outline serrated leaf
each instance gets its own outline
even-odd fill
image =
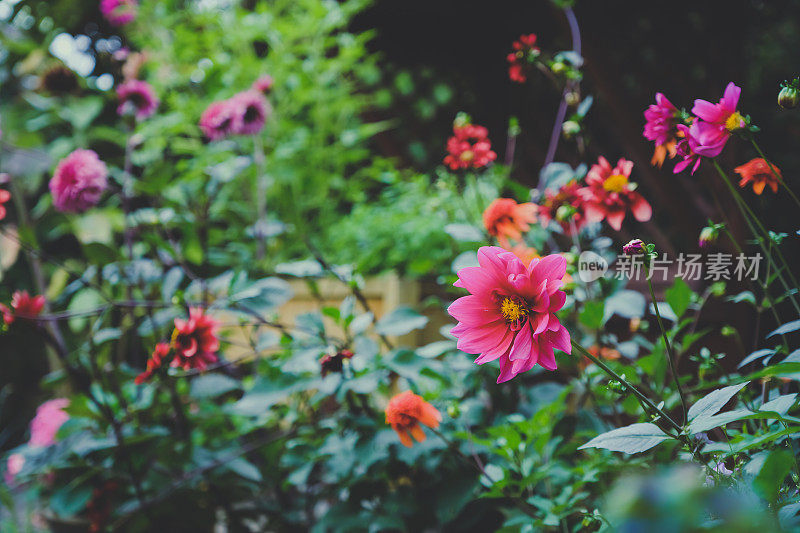
[[[737,393],[750,382],[745,382],[740,384],[730,386],[715,390],[703,397],[690,407],[687,418],[691,421],[701,416],[710,416],[716,413]]]
[[[613,451],[618,451],[630,454],[639,453],[647,450],[670,438],[657,425],[650,423],[637,423],[624,427],[615,429],[597,436],[577,449],[596,448],[607,449]]]

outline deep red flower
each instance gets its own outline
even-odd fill
[[[6,324],[12,324],[16,318],[27,319],[35,319],[42,311],[45,304],[45,297],[41,295],[31,297],[27,291],[17,291],[13,293],[10,308],[0,303],[0,311]]]
[[[768,184],[773,192],[777,193],[780,180],[782,176],[780,169],[772,163],[772,169],[765,159],[761,158],[754,158],[748,162],[735,168],[734,171],[742,177],[738,185],[743,188],[752,182],[753,186],[753,190],[756,194],[760,195]]]
[[[408,390],[393,397],[390,401],[385,411],[386,422],[396,431],[403,445],[410,448],[413,444],[412,436],[419,442],[423,442],[426,436],[419,424],[422,424],[434,429],[438,427],[442,417],[439,411],[421,397]]]
[[[453,129],[454,135],[447,140],[447,155],[443,162],[453,170],[484,167],[497,158],[496,153],[491,150],[491,144],[488,138],[488,131],[485,127],[470,124],[454,125]]]
[[[627,212],[631,211],[634,217],[639,221],[648,221],[652,215],[652,209],[649,203],[635,190],[636,185],[629,182],[630,176],[634,162],[621,158],[613,169],[605,157],[600,157],[597,164],[593,165],[587,175],[586,180],[587,187],[580,191],[586,201],[585,210],[588,222],[599,222],[605,219],[613,229],[619,231]]]
[[[162,367],[165,358],[169,355],[171,348],[169,344],[164,342],[156,343],[156,347],[147,362],[146,370],[140,374],[135,379],[135,383],[138,385],[143,383],[151,378],[155,371]]]
[[[4,219],[7,214],[7,210],[4,204],[8,202],[11,198],[10,192],[4,189],[0,189],[0,220]]]
[[[342,372],[344,365],[344,361],[352,358],[354,354],[351,350],[343,349],[333,355],[329,354],[325,354],[320,360],[321,374],[324,378],[329,372]]]
[[[525,83],[527,79],[527,72],[534,59],[540,55],[540,49],[534,45],[538,37],[534,34],[520,36],[520,38],[512,44],[514,51],[508,54],[507,59],[509,66],[509,78],[513,81],[519,83]]]
[[[574,229],[577,233],[586,225],[584,197],[580,193],[581,188],[577,181],[573,180],[561,187],[558,191],[546,190],[542,202],[539,206],[539,219],[546,224],[551,221],[557,221],[566,235],[572,235]]]
[[[218,361],[216,354],[219,348],[219,340],[217,336],[218,322],[204,313],[202,308],[190,308],[188,320],[174,319],[175,328],[173,332],[171,345],[177,354],[170,366],[179,367],[185,370],[197,369],[203,372],[210,364]]]
[[[530,229],[530,224],[535,222],[537,207],[531,203],[518,204],[515,200],[507,198],[496,198],[483,213],[483,219],[486,229],[490,235],[496,237],[503,247],[510,248],[509,238],[521,241],[522,233]]]

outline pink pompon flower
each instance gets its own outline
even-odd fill
[[[455,286],[464,288],[471,293],[456,300],[447,310],[459,322],[450,332],[458,338],[457,349],[470,353],[480,354],[475,363],[482,364],[499,359],[500,371],[497,383],[505,382],[538,364],[548,370],[556,370],[554,348],[571,353],[570,335],[555,314],[565,303],[566,293],[560,290],[566,270],[566,258],[555,254],[532,260],[527,268],[515,254],[498,247],[481,247],[478,252],[479,267],[467,267],[459,270]]]
[[[119,102],[117,113],[122,116],[123,115],[133,113],[138,120],[145,119],[154,114],[159,104],[159,101],[153,89],[147,82],[133,79],[125,82],[117,87],[117,94]]]
[[[36,447],[45,447],[50,446],[55,443],[56,434],[60,428],[70,417],[64,410],[69,404],[69,399],[59,398],[57,399],[49,400],[38,407],[36,414],[30,425],[31,436],[28,445]]]
[[[447,154],[443,162],[453,170],[484,167],[497,158],[496,153],[491,150],[491,145],[488,135],[488,131],[485,127],[471,124],[454,125],[453,129],[454,135],[447,140]]]
[[[218,322],[210,316],[205,314],[202,308],[190,308],[188,320],[174,319],[175,328],[173,332],[171,346],[177,353],[170,366],[189,370],[196,369],[202,371],[206,370],[209,364],[215,363],[218,359],[216,353],[219,349],[219,340],[217,336]]]
[[[256,90],[264,94],[270,93],[274,84],[274,80],[271,75],[266,74],[259,77],[252,85],[252,89]]]
[[[107,187],[108,170],[104,162],[100,160],[97,154],[93,150],[77,149],[59,162],[53,177],[50,181],[49,188],[52,194],[55,208],[63,212],[82,212],[97,204],[103,192]]]
[[[8,456],[5,475],[4,474],[4,479],[7,485],[12,485],[16,477],[21,471],[24,466],[25,462],[24,456],[18,453],[13,453]]]
[[[236,106],[229,100],[214,102],[208,106],[201,116],[199,126],[207,138],[212,141],[221,139],[231,134],[235,125],[236,113]]]
[[[253,135],[259,133],[263,128],[267,119],[271,113],[271,108],[263,93],[253,89],[236,94],[230,101],[234,111],[234,120],[232,128],[232,133],[240,135]]]
[[[100,10],[104,17],[114,26],[122,26],[131,22],[136,18],[138,4],[137,0],[100,0]]]
[[[650,205],[641,194],[637,192],[635,184],[629,182],[630,175],[633,167],[633,162],[622,158],[617,162],[616,166],[612,168],[609,162],[601,156],[588,172],[586,179],[587,186],[580,191],[586,201],[585,208],[586,217],[589,222],[599,222],[605,219],[613,229],[620,231],[623,220],[629,210],[638,221],[648,221],[652,215],[652,209]]]
[[[46,298],[42,295],[31,297],[27,291],[15,291],[12,296],[10,307],[0,304],[0,312],[2,312],[4,322],[9,325],[13,323],[16,318],[27,319],[34,319],[40,314],[44,307]]]

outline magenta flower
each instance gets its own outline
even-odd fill
[[[13,484],[16,477],[20,472],[24,466],[25,462],[24,456],[18,453],[13,453],[8,456],[7,461],[6,471],[4,475],[4,480],[8,486]]]
[[[135,114],[137,120],[142,120],[147,118],[155,112],[159,104],[159,101],[153,89],[147,82],[139,80],[129,80],[117,86],[117,94],[119,101],[117,112],[120,116],[133,113]]]
[[[745,126],[745,121],[736,108],[741,94],[741,88],[730,82],[726,88],[723,96],[717,105],[704,100],[697,99],[692,110],[699,120],[695,120],[690,128],[689,133],[696,141],[695,152],[702,156],[709,157],[715,157],[719,155],[730,137],[731,133]]]
[[[234,126],[236,113],[236,108],[230,100],[224,100],[215,102],[208,106],[201,116],[199,125],[206,137],[210,140],[219,140],[231,134]]]
[[[265,74],[258,78],[252,85],[252,89],[256,90],[264,94],[268,94],[272,89],[274,82],[272,76]]]
[[[683,134],[684,138],[679,141],[676,147],[677,155],[684,159],[676,164],[673,171],[675,173],[680,173],[691,165],[691,174],[695,173],[700,164],[701,160],[700,155],[695,151],[699,146],[699,142],[695,136],[698,133],[695,128],[694,136],[690,127],[683,125],[679,125],[678,129]]]
[[[138,4],[137,0],[100,0],[100,10],[104,17],[114,26],[121,26],[132,22],[136,17]]]
[[[527,268],[514,254],[499,247],[481,247],[478,252],[479,267],[467,267],[459,270],[455,286],[465,288],[472,294],[457,299],[447,310],[459,322],[450,332],[458,338],[457,348],[464,352],[481,354],[474,362],[481,365],[499,358],[500,372],[497,383],[508,381],[521,372],[527,371],[537,364],[549,370],[557,369],[553,349],[558,349],[571,353],[570,335],[554,314],[565,304],[566,294],[560,290],[566,269],[566,260],[560,255],[549,255],[540,259],[533,259]]]
[[[655,142],[657,146],[665,145],[674,141],[676,132],[678,109],[661,93],[656,93],[656,103],[650,105],[644,113],[646,121],[643,134],[646,138]]]
[[[60,161],[49,184],[50,189],[56,209],[63,212],[82,212],[98,203],[103,192],[107,186],[108,171],[104,162],[100,160],[95,152],[91,150],[77,149]]]
[[[28,444],[31,446],[47,447],[55,443],[55,437],[57,432],[64,423],[69,419],[69,415],[63,410],[69,405],[69,399],[59,398],[57,399],[49,400],[38,407],[36,414],[30,425],[31,436]]]
[[[232,130],[234,134],[247,135],[251,135],[259,133],[263,128],[267,119],[271,113],[271,108],[263,93],[252,89],[236,94],[230,101],[234,109],[234,119]]]

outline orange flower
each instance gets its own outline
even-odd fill
[[[772,168],[776,171],[773,173],[767,161],[762,158],[754,158],[747,163],[737,167],[733,170],[742,177],[739,183],[740,188],[745,188],[751,181],[753,184],[753,191],[760,196],[766,185],[769,185],[773,192],[777,193],[779,183],[782,176],[780,170],[773,163]]]
[[[411,447],[413,443],[412,436],[419,442],[423,442],[426,436],[421,427],[420,423],[432,428],[437,428],[441,419],[440,413],[429,403],[410,391],[407,391],[396,395],[391,399],[385,411],[386,421],[397,433],[402,443],[407,447]]]
[[[493,201],[483,213],[483,220],[488,233],[497,238],[501,245],[506,248],[510,248],[509,237],[519,241],[522,237],[522,232],[530,230],[530,224],[536,221],[537,207],[531,203],[519,204],[511,198],[498,198]]]
[[[612,348],[604,347],[599,347],[596,345],[590,347],[588,351],[593,355],[601,359],[612,360],[618,360],[621,356],[620,352]],[[592,362],[586,358],[582,358],[579,362],[579,368],[584,371]]]

